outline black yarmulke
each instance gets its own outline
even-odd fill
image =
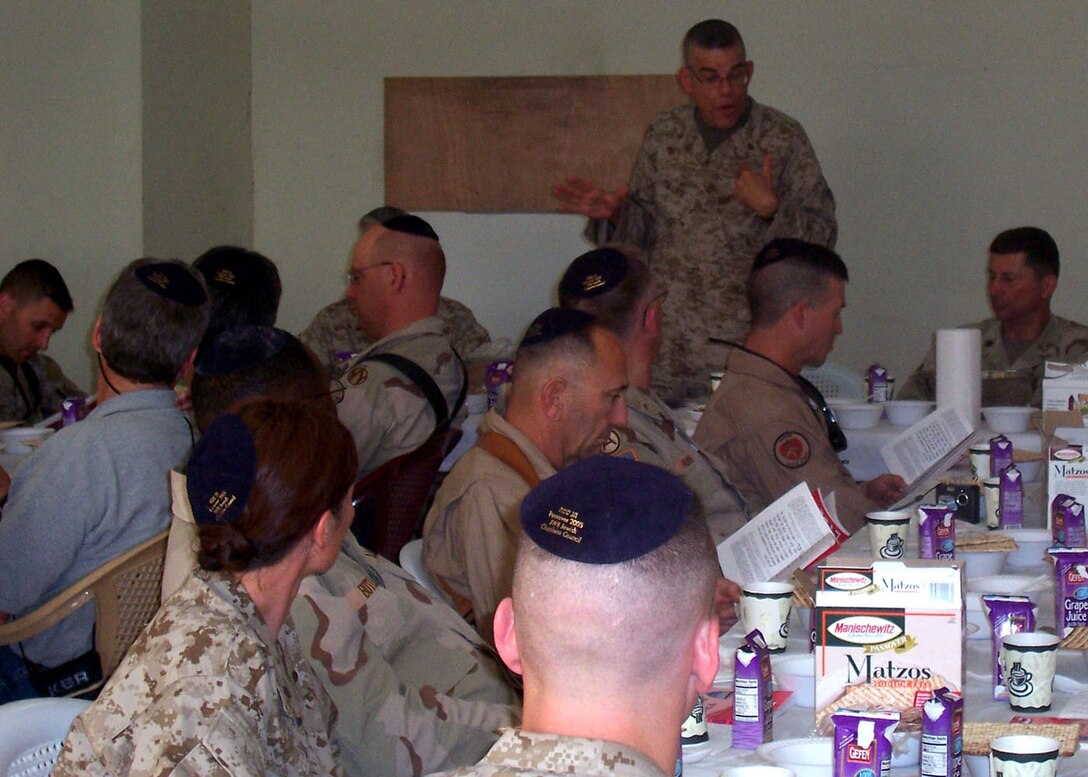
[[[196,307],[207,301],[207,295],[204,289],[188,268],[182,265],[160,262],[152,262],[135,268],[135,275],[145,286],[160,296],[188,307]]]
[[[219,333],[202,351],[196,365],[196,372],[205,376],[213,376],[227,374],[247,369],[264,362],[276,355],[288,343],[292,336],[285,331],[277,328],[257,325],[240,324]]]
[[[625,458],[600,455],[582,460],[543,481],[524,498],[520,510],[522,527],[530,538],[545,550],[564,559],[591,564],[614,564],[640,557],[658,548],[674,536],[692,511],[693,496],[681,480],[662,468]]]
[[[187,491],[194,518],[198,524],[231,524],[240,516],[250,496],[256,471],[256,449],[252,434],[243,420],[237,414],[227,413],[216,419],[194,447],[187,469]]]
[[[439,241],[439,238],[429,223],[415,215],[407,214],[393,217],[383,222],[382,226],[390,230]]]
[[[574,260],[563,275],[559,285],[560,297],[571,298],[592,298],[606,293],[621,283],[628,273],[629,265],[627,257],[617,249],[605,247],[592,250],[581,255]]]
[[[593,316],[580,310],[567,308],[549,308],[535,318],[528,328],[520,343],[519,347],[533,346],[548,342],[569,333],[582,330],[592,324],[594,320]]]

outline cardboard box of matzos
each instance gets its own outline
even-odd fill
[[[838,559],[819,568],[815,601],[816,724],[820,732],[831,732],[830,715],[839,708],[900,710],[902,730],[919,730],[922,704],[941,686],[963,692],[962,644],[964,623],[962,561],[871,561],[864,559]]]

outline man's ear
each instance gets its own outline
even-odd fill
[[[197,353],[197,349],[194,348],[179,371],[177,376],[175,376],[175,382],[182,378],[190,380],[195,370],[195,360]],[[96,326],[96,334],[97,332],[97,324]]]
[[[685,66],[681,66],[677,73],[677,81],[681,90],[686,96],[690,96],[693,89],[693,75],[691,70]]]
[[[808,311],[808,306],[803,300],[797,302],[787,311],[786,315],[794,328],[798,331],[804,331]]]
[[[101,354],[101,335],[100,331],[101,325],[101,318],[97,316],[92,332],[92,348],[96,353]]]
[[[1048,302],[1054,293],[1055,293],[1058,281],[1058,276],[1048,273],[1042,277],[1042,286],[1044,297]]]
[[[697,690],[700,694],[709,691],[718,672],[720,660],[719,653],[719,625],[717,617],[704,619],[700,624],[695,635],[693,649],[692,675],[695,681]]]
[[[0,292],[0,318],[5,318],[17,307],[17,303],[13,295],[9,292]]]
[[[393,262],[390,268],[390,282],[391,288],[394,293],[398,293],[406,286],[408,270],[405,265],[398,262]]]
[[[663,306],[660,300],[656,300],[647,307],[643,315],[642,325],[644,330],[650,334],[655,335],[660,334],[663,315]]]
[[[523,675],[523,666],[517,640],[512,603],[512,599],[508,597],[500,602],[496,610],[493,621],[495,643],[497,651],[509,669],[519,675]]]
[[[569,387],[566,379],[561,377],[552,377],[545,381],[540,390],[540,399],[542,411],[547,418],[552,421],[560,421],[563,417],[567,398],[566,395]]]

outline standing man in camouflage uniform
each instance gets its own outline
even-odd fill
[[[800,375],[803,368],[823,365],[842,329],[841,319],[848,273],[845,262],[832,250],[794,239],[776,239],[757,255],[747,287],[753,325],[743,346],[735,345],[728,350],[722,380],[710,400],[694,434],[695,441],[721,458],[753,510],[762,510],[801,481],[827,495],[834,492],[837,517],[851,533],[863,526],[866,512],[885,508],[897,500],[906,484],[898,475],[884,474],[860,484],[853,478],[837,455],[848,443],[818,390]]]
[[[329,370],[332,377],[340,377],[350,356],[366,350],[374,342],[359,328],[357,318],[347,298],[328,305],[320,311],[300,335],[300,339],[313,351]],[[443,322],[452,345],[464,359],[471,359],[475,350],[490,342],[490,334],[478,322],[469,308],[458,301],[442,296],[439,300],[437,315]],[[360,237],[369,229],[394,217],[408,215],[404,210],[390,206],[383,206],[367,212],[357,223]]]
[[[426,569],[460,614],[473,623],[484,638],[491,642],[492,615],[502,598],[509,595],[518,535],[518,508],[529,489],[579,459],[599,454],[613,424],[626,424],[626,409],[623,398],[627,380],[622,346],[611,332],[594,325],[592,317],[582,311],[551,308],[532,321],[516,352],[514,377],[502,416],[493,409],[481,420],[477,444],[457,461],[440,488],[424,522],[422,555]]]
[[[1057,286],[1060,269],[1059,251],[1053,237],[1038,227],[1022,227],[1004,231],[995,237],[989,248],[987,294],[995,317],[965,326],[982,330],[981,370],[989,375],[983,382],[983,406],[1040,405],[1045,360],[1080,363],[1088,357],[1088,326],[1051,314],[1050,301]],[[936,391],[936,350],[932,346],[920,366],[912,373],[898,393],[897,398],[934,400]]]
[[[351,432],[357,446],[360,478],[399,455],[412,452],[427,440],[443,420],[427,396],[425,387],[399,367],[380,360],[385,354],[410,361],[430,377],[445,403],[445,417],[457,416],[467,387],[465,368],[445,336],[443,324],[436,314],[445,271],[445,256],[431,225],[414,215],[397,216],[366,231],[357,241],[352,253],[346,296],[364,333],[376,342],[354,359],[343,374],[344,396],[337,409],[341,421]]]
[[[677,416],[650,388],[651,376],[660,346],[664,315],[663,305],[666,292],[656,283],[637,248],[617,245],[595,249],[576,258],[562,277],[559,286],[560,306],[577,308],[593,315],[597,324],[610,330],[618,337],[624,349],[629,385],[626,392],[627,425],[613,427],[604,452],[662,466],[679,476],[700,499],[713,540],[718,543],[744,525],[748,517],[745,501],[728,480],[723,463],[700,448],[689,436]]]
[[[586,234],[598,244],[610,239],[647,249],[650,266],[669,291],[670,328],[666,331],[655,385],[669,402],[704,394],[708,373],[720,367],[724,352],[706,342],[708,337],[741,340],[750,322],[744,291],[753,256],[772,238],[793,237],[832,247],[837,235],[834,200],[806,134],[797,120],[752,100],[747,91],[754,71],[738,29],[725,21],[708,19],[689,29],[682,46],[684,64],[678,72],[679,86],[692,103],[660,114],[648,130],[627,187],[611,192],[585,180],[572,178],[552,190],[567,212],[578,212],[592,219]]]
[[[710,689],[719,665],[718,622],[711,612],[718,567],[714,549],[693,496],[678,478],[657,467],[619,458],[602,456],[581,461],[543,482],[524,499],[520,514],[521,531],[511,598],[502,600],[494,619],[497,648],[509,667],[523,676],[525,692],[522,728],[507,731],[478,765],[457,771],[455,775],[530,777],[565,774],[658,777],[673,774],[679,752],[679,730],[699,694]]]
[[[53,265],[39,258],[18,263],[0,282],[0,368],[0,421],[16,421],[34,423],[59,411],[64,397],[83,396],[84,392],[65,376],[56,362],[39,352],[47,349],[51,336],[62,328],[68,315],[73,309],[73,302],[63,278]]]

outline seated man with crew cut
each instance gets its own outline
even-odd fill
[[[989,245],[987,292],[994,317],[966,326],[982,331],[981,368],[984,374],[982,389],[982,406],[1041,406],[1042,382],[1047,360],[1082,364],[1088,356],[1088,326],[1051,314],[1050,301],[1057,287],[1060,269],[1059,250],[1053,238],[1045,231],[1036,227],[1021,227],[1000,232]],[[897,393],[897,398],[934,400],[936,392],[936,347],[931,347],[920,366],[909,376]]]
[[[59,411],[63,400],[68,397],[83,396],[84,392],[64,375],[57,363],[40,352],[47,349],[52,335],[60,330],[74,307],[68,288],[58,270],[50,263],[40,259],[32,259],[17,264],[0,282],[0,368],[0,421],[35,423]]]
[[[0,621],[26,615],[91,572],[166,529],[170,520],[169,472],[187,457],[196,433],[177,407],[173,385],[193,356],[207,324],[207,294],[200,276],[181,262],[143,259],[127,265],[107,292],[91,338],[100,365],[96,407],[83,421],[64,428],[46,440],[15,472],[0,528]],[[0,647],[0,697],[0,702],[35,695],[59,695],[93,683],[101,673],[93,648],[94,608],[86,605],[48,629],[12,648]]]

